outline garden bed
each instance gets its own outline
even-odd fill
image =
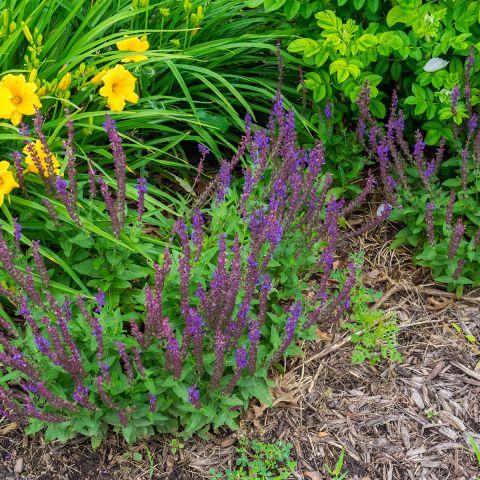
[[[268,409],[254,402],[245,416],[238,432],[215,435],[208,441],[195,438],[179,445],[169,436],[160,435],[130,447],[114,434],[96,451],[91,450],[88,439],[82,438],[63,444],[45,444],[40,437],[28,438],[5,419],[0,426],[1,465],[0,476],[5,479],[39,480],[60,479],[210,479],[209,468],[220,471],[235,464],[237,438],[242,435],[267,441],[285,440],[293,443],[292,456],[299,463],[294,478],[326,479],[325,465],[334,466],[343,447],[345,451],[344,469],[351,479],[418,479],[433,480],[450,476],[458,480],[474,478],[478,471],[473,453],[466,440],[465,431],[478,431],[480,420],[480,373],[475,368],[480,353],[478,347],[467,340],[467,334],[480,338],[480,298],[472,291],[462,300],[456,301],[429,280],[424,271],[411,267],[407,253],[390,252],[384,243],[361,239],[366,257],[365,282],[383,290],[384,296],[378,303],[387,311],[396,311],[400,321],[400,350],[404,360],[398,365],[351,365],[352,348],[346,332],[336,327],[329,331],[318,330],[319,340],[308,347],[305,358],[287,365],[287,374],[278,377],[273,393],[275,408]]]

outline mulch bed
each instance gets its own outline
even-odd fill
[[[308,346],[305,357],[286,365],[286,374],[277,378],[277,385],[273,392],[275,408],[269,409],[254,403],[243,419],[238,432],[214,435],[209,442],[195,438],[173,453],[172,437],[158,436],[130,448],[114,434],[95,452],[90,448],[89,440],[80,438],[64,445],[58,443],[44,444],[40,436],[32,438],[25,436],[6,420],[0,421],[0,478],[6,480],[78,480],[208,479],[211,466],[220,471],[234,465],[236,441],[240,434],[265,441],[286,440],[293,444],[292,454],[299,464],[294,478],[311,480],[328,479],[325,465],[334,466],[343,447],[346,453],[344,467],[350,479],[379,480],[473,480],[480,475],[480,468],[466,440],[466,432],[470,432],[480,444],[480,351],[477,343],[470,343],[468,336],[480,337],[480,295],[472,291],[459,302],[429,280],[428,273],[410,266],[408,253],[391,252],[382,242],[363,239],[362,247],[366,252],[365,281],[385,293],[378,303],[384,310],[397,312],[400,325],[400,349],[403,359],[400,365],[383,364],[377,367],[351,364],[352,349],[346,332],[338,327],[322,327],[318,342]]]

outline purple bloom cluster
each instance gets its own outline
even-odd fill
[[[188,396],[188,400],[194,407],[198,409],[201,408],[200,397],[200,392],[197,386],[193,385],[187,389]]]
[[[63,142],[64,149],[67,157],[67,169],[69,180],[70,188],[70,192],[73,202],[77,202],[77,188],[76,177],[77,173],[75,163],[76,153],[74,143],[74,125],[72,120],[69,116],[70,114],[69,110],[65,108],[65,113],[68,118],[66,125],[67,125],[68,136],[66,141]]]
[[[110,143],[112,151],[114,162],[117,185],[115,204],[115,214],[117,215],[120,231],[123,227],[125,219],[126,197],[126,159],[122,144],[122,141],[116,127],[116,122],[107,115],[105,117],[104,128],[107,133]]]
[[[13,219],[14,239],[15,245],[19,250],[20,246],[20,242],[22,235],[22,227],[18,222],[18,217],[14,217]]]
[[[450,94],[451,108],[451,112],[453,116],[457,115],[457,108],[460,95],[460,89],[458,83],[453,89]]]
[[[137,205],[138,221],[141,222],[142,220],[143,215],[145,211],[145,195],[147,192],[147,183],[145,177],[141,177],[137,179],[136,188],[138,192],[138,201]]]
[[[461,219],[458,219],[453,231],[448,250],[448,259],[453,261],[455,257],[461,241],[465,232],[465,227]]]

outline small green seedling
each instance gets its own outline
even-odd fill
[[[348,473],[346,472],[342,472],[343,465],[345,453],[345,449],[342,449],[338,460],[334,469],[332,470],[330,467],[326,466],[327,471],[331,478],[331,480],[347,480],[348,478]]]

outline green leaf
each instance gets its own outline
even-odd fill
[[[388,12],[386,20],[389,27],[393,26],[396,23],[405,23],[405,12],[403,7],[399,5],[398,5],[394,7]]]
[[[301,38],[293,41],[289,44],[287,48],[289,52],[297,53],[302,52],[307,53],[317,48],[317,43],[315,40],[308,38]]]
[[[325,12],[320,12],[314,15],[316,16],[318,26],[325,30],[333,32],[337,31],[337,18],[334,12],[330,10],[326,10]]]
[[[337,73],[337,79],[339,83],[343,82],[348,78],[349,74],[348,65],[346,60],[344,59],[338,59],[330,64],[330,68],[329,66],[330,73]]]
[[[427,107],[427,103],[424,101],[419,100],[415,107],[414,113],[416,114],[414,115],[420,115],[424,113],[426,111]]]
[[[92,238],[83,232],[81,232],[72,238],[69,238],[68,241],[83,248],[89,248],[93,246],[94,242]]]
[[[98,449],[101,444],[103,437],[101,436],[92,436],[90,440],[91,440],[91,447],[94,451]]]
[[[353,2],[354,6],[357,11],[360,10],[363,6],[365,2],[365,0],[353,0]]]
[[[414,95],[418,98],[422,100],[425,100],[426,98],[426,93],[424,89],[418,85],[414,83],[413,85],[412,83],[412,90]]]
[[[285,4],[286,0],[264,0],[264,8],[266,13],[272,12],[279,9],[280,8]]]
[[[386,112],[386,108],[383,104],[383,103],[376,99],[372,99],[370,109],[374,116],[381,119],[385,118]]]
[[[379,7],[379,0],[367,0],[367,6],[372,12],[376,13]]]
[[[282,341],[282,340],[275,326],[272,326],[271,330],[270,341],[274,349],[278,348],[281,345]]]
[[[391,73],[392,77],[395,81],[399,81],[401,76],[401,62],[395,61],[392,65],[391,69]]]
[[[296,0],[290,0],[285,4],[284,11],[287,19],[290,20],[294,18],[298,13],[301,6],[301,5],[300,1]]]

